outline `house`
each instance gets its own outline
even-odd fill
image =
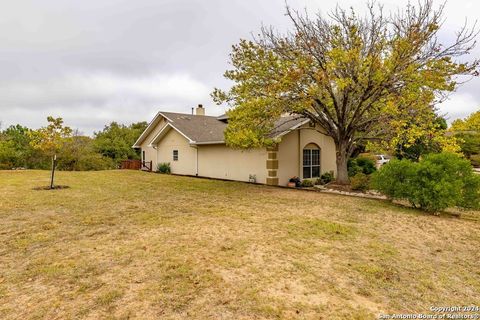
[[[205,115],[205,109],[200,104],[196,109],[195,114],[186,114],[159,111],[132,147],[141,149],[142,161],[152,161],[154,169],[160,163],[170,163],[172,174],[188,175],[240,181],[251,181],[271,185],[286,185],[291,177],[297,176],[303,179],[313,179],[319,177],[323,172],[336,171],[336,162],[335,147],[333,139],[323,133],[323,129],[312,124],[308,119],[296,116],[289,116],[281,117],[276,123],[271,136],[280,140],[276,147],[247,150],[232,149],[226,145],[224,139],[224,131],[228,122],[228,117],[224,115],[217,117]]]

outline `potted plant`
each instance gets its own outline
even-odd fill
[[[287,186],[293,188],[302,186],[301,185],[301,181],[299,177],[293,176],[295,177],[290,178],[288,184],[287,182]]]

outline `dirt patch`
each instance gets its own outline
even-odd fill
[[[33,190],[38,190],[36,191],[43,190],[54,190],[65,189],[69,189],[70,187],[71,186],[63,185],[56,185],[52,188],[49,186],[34,187]]]

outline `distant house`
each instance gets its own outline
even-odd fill
[[[308,119],[294,116],[281,117],[277,122],[270,136],[281,139],[276,147],[247,150],[232,149],[225,144],[224,137],[224,131],[228,122],[228,117],[224,115],[217,117],[205,115],[205,110],[200,104],[196,109],[195,115],[159,111],[146,129],[137,140],[133,147],[141,149],[142,161],[153,161],[153,169],[160,163],[170,163],[172,173],[176,174],[242,181],[251,181],[271,185],[286,185],[291,177],[297,176],[303,179],[313,179],[328,171],[336,171],[336,163],[335,146],[332,138],[322,133],[323,129],[312,125]]]

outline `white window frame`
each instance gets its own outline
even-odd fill
[[[319,178],[321,174],[321,149],[317,148],[304,148],[302,152],[302,174],[304,179],[310,179]],[[313,151],[318,151],[318,165],[313,165]],[[305,162],[305,151],[308,151],[309,155],[308,163],[306,165]],[[318,168],[318,176],[313,176],[313,168],[319,167]],[[305,173],[305,168],[309,168],[309,177],[306,177],[304,173]]]
[[[178,161],[179,157],[179,152],[176,148],[172,153],[173,161]]]

